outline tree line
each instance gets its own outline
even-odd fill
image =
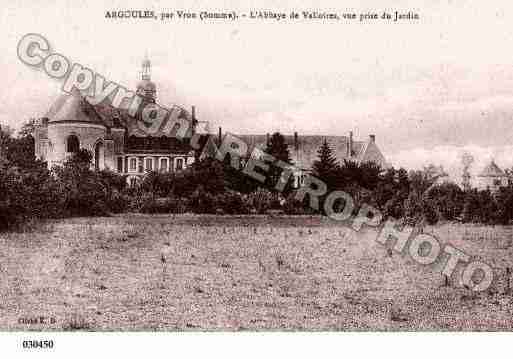
[[[301,202],[296,200],[296,190],[290,177],[282,192],[275,189],[284,169],[276,163],[280,161],[293,165],[288,147],[281,133],[273,133],[266,146],[265,152],[273,156],[263,184],[243,174],[241,170],[233,167],[229,155],[222,162],[212,158],[198,160],[183,171],[166,173],[160,172],[148,172],[135,187],[127,186],[126,177],[107,170],[97,171],[91,166],[92,156],[87,150],[81,150],[71,156],[63,165],[48,169],[45,163],[34,158],[33,120],[15,136],[5,128],[0,129],[0,230],[12,228],[32,220],[78,216],[101,216],[124,212],[161,213],[261,214],[278,213],[291,214],[323,214],[322,206],[325,196],[320,198],[320,211],[309,208],[308,196]],[[363,204],[374,206],[386,217],[401,219],[407,224],[425,223],[434,224],[441,220],[471,222],[490,224],[508,224],[513,218],[513,186],[503,187],[496,193],[474,189],[464,191],[455,183],[438,183],[439,174],[433,165],[417,171],[391,168],[384,169],[371,162],[361,163],[346,160],[339,162],[329,144],[325,140],[318,150],[318,158],[313,164],[312,175],[323,181],[328,187],[328,193],[337,190],[350,194],[354,202],[355,214]],[[335,204],[335,210],[341,210],[345,207],[343,202]]]

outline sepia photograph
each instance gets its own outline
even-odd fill
[[[356,341],[359,349],[380,342],[379,335],[444,341],[448,334],[479,332],[479,337],[513,331],[513,6],[504,1],[332,1],[301,0],[246,2],[227,0],[185,2],[180,0],[118,1],[11,0],[1,7],[0,173],[0,330],[18,352],[54,352],[75,340],[93,340],[112,349],[110,333],[120,333],[126,342],[179,340],[178,332],[189,337],[181,342],[187,348],[219,338],[217,345],[266,346],[244,341],[259,333],[279,347],[281,339],[292,347],[312,340]]]

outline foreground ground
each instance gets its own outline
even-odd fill
[[[357,233],[340,224],[317,217],[246,217],[125,215],[111,218],[80,218],[47,223],[25,232],[0,234],[0,330],[256,330],[481,330],[513,329],[513,295],[506,293],[505,267],[511,266],[513,230],[509,227],[481,227],[448,224],[425,230],[492,265],[496,272],[496,280],[491,290],[477,294],[460,287],[455,276],[446,287],[440,273],[440,265],[420,266],[409,258],[392,252],[375,241],[376,233],[369,229]]]

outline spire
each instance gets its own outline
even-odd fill
[[[156,98],[156,86],[151,80],[151,62],[146,53],[144,60],[142,61],[141,80],[137,86],[137,94],[143,97],[151,102],[155,102]]]
[[[143,59],[142,66],[141,79],[144,80],[151,80],[151,62],[148,57],[147,52],[145,55],[144,61]]]

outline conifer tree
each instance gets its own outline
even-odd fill
[[[318,150],[318,159],[314,162],[312,167],[313,175],[318,178],[322,180],[330,187],[334,186],[334,182],[336,175],[336,173],[339,168],[339,164],[337,160],[333,151],[326,140],[324,141]]]
[[[266,154],[273,156],[274,160],[270,165],[266,181],[266,185],[270,190],[274,190],[280,181],[283,173],[283,163],[293,166],[289,149],[284,137],[281,133],[277,132],[272,135],[267,144],[265,151]],[[293,178],[291,177],[285,185],[285,189],[284,192],[287,193],[292,188]],[[281,161],[281,166],[279,163]]]

